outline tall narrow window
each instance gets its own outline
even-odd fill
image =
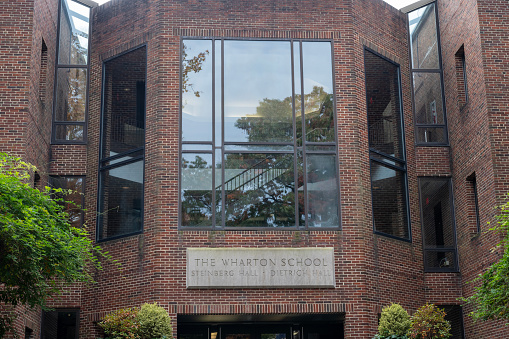
[[[79,227],[83,225],[84,214],[83,210],[84,202],[84,184],[85,178],[81,176],[51,176],[49,179],[49,183],[52,188],[62,189],[66,191],[64,194],[59,194],[57,197],[61,200],[60,202],[64,207],[69,216],[69,221],[73,227]]]
[[[371,176],[373,218],[375,232],[403,239],[410,239],[406,165],[403,135],[403,128],[400,93],[400,81],[399,66],[366,49],[365,54],[365,66],[366,86]]]
[[[141,232],[143,223],[144,154],[145,134],[145,90],[146,68],[146,47],[142,47],[104,62],[102,131],[100,163],[99,196],[98,240],[107,239]]]
[[[88,89],[89,57],[90,7],[83,4],[89,1],[71,0],[61,0],[59,7],[59,22],[57,56],[57,61],[55,77],[54,107],[53,118],[53,131],[52,142],[57,143],[82,143],[86,141],[86,119],[88,107]]]
[[[458,102],[461,109],[468,101],[468,92],[466,72],[466,63],[465,58],[464,45],[462,45],[455,55],[456,69],[457,88],[458,94]]]
[[[468,203],[467,205],[469,209],[468,214],[469,224],[474,226],[472,228],[472,233],[480,233],[480,217],[479,213],[478,192],[476,174],[474,171],[467,179],[467,195]]]
[[[424,256],[425,270],[430,271],[457,271],[456,238],[453,206],[451,190],[451,180],[448,178],[419,178],[423,238],[424,246]]]
[[[181,183],[180,222],[181,227],[233,227],[237,228],[268,227],[328,228],[339,227],[339,187],[333,90],[331,41],[243,41],[215,39],[209,40],[184,39],[182,45]]]
[[[41,53],[40,65],[39,84],[39,96],[42,103],[44,103],[46,99],[46,91],[48,63],[48,51],[47,46],[43,38],[42,40]]]
[[[448,144],[447,128],[443,90],[443,78],[441,61],[440,39],[437,28],[438,24],[435,2],[408,13],[410,39],[413,93],[417,145],[444,145]]]

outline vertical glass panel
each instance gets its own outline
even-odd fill
[[[213,171],[212,154],[182,154],[181,182],[181,225],[186,226],[212,226],[212,179]]]
[[[76,141],[83,141],[84,139],[84,126],[82,125],[55,125],[55,139],[61,141],[59,140]]]
[[[137,232],[142,230],[143,204],[143,161],[138,161],[101,172],[100,181],[100,186],[101,190],[100,194],[99,239],[103,239],[132,233]]]
[[[50,177],[50,186],[53,188],[60,188],[66,191],[58,194],[56,197],[60,199],[59,203],[64,207],[64,209],[68,214],[70,223],[72,227],[80,227],[83,223],[83,210],[84,192],[83,177]]]
[[[445,128],[443,127],[432,128],[418,127],[416,131],[417,135],[417,141],[420,143],[441,143],[443,144],[447,142],[446,133]]]
[[[183,40],[182,64],[182,141],[205,141],[212,142],[212,87],[213,83],[212,74],[213,65],[212,60],[212,40]]]
[[[338,185],[336,177],[336,155],[313,155],[307,154],[306,160],[307,164],[307,190],[308,212],[308,223],[309,227],[339,227],[339,212],[338,207],[339,203],[338,190]]]
[[[402,119],[400,99],[398,66],[395,65],[368,51],[365,51],[365,63],[366,85],[369,138],[369,147],[383,153],[400,159],[404,159],[402,134]]]
[[[409,239],[409,226],[407,212],[407,202],[405,182],[405,172],[390,168],[371,160],[372,205],[373,211],[374,227],[376,231],[391,235],[396,237]]]
[[[425,248],[447,248],[456,247],[455,238],[453,214],[451,199],[450,179],[437,179],[439,178],[427,179],[422,178],[419,180],[420,186],[420,198],[422,213],[422,223]]]
[[[146,69],[146,48],[142,47],[113,59],[105,63],[104,79],[103,120],[103,140],[102,142],[103,158],[111,156],[144,146],[145,136],[145,91]]]
[[[295,226],[295,210],[294,189],[295,185],[293,163],[293,154],[227,154],[225,162],[225,179],[224,188],[225,192],[226,226],[253,227],[268,227]]]
[[[225,141],[234,142],[292,142],[293,136],[291,59],[290,43],[285,41],[224,41],[224,79]]]
[[[315,142],[333,142],[335,138],[334,116],[332,72],[331,49],[331,42],[302,42],[303,56],[303,72],[304,94],[304,105],[306,141]]]
[[[420,8],[408,14],[410,38],[412,55],[412,65],[414,69],[440,69],[438,49],[437,31],[435,11],[435,4],[430,4],[430,5]]]
[[[79,319],[78,316],[78,312],[74,311],[43,311],[42,322],[42,328],[41,339],[74,339],[79,337],[77,332]]]
[[[220,147],[222,144],[222,63],[222,49],[220,40],[215,40],[215,80],[214,78],[215,88],[215,146]]]
[[[214,168],[215,172],[215,195],[216,211],[215,209],[216,217],[216,223],[215,221],[216,226],[223,226],[222,217],[223,204],[222,201],[222,153],[221,149],[215,149],[215,164]]]
[[[293,42],[293,58],[294,68],[293,72],[294,76],[294,91],[295,97],[294,102],[295,112],[297,145],[298,146],[302,146],[303,141],[302,138],[303,132],[302,107],[302,103],[301,68],[301,55],[300,42]]]
[[[55,121],[63,121],[80,122],[85,121],[85,117],[87,97],[87,70],[83,68],[59,68],[57,72],[56,104],[55,117]]]
[[[302,226],[306,226],[306,197],[304,188],[305,186],[305,176],[306,170],[303,157],[303,153],[300,151],[297,152],[297,157],[296,161],[297,165],[297,179],[296,183],[297,187],[298,201],[297,203],[298,207],[298,225],[304,227]]]
[[[444,119],[444,115],[442,101],[442,91],[440,73],[425,73],[413,72],[414,90],[415,118],[417,124],[436,124],[441,125],[445,124]]]
[[[70,0],[62,0],[61,5],[60,21],[59,52],[59,58],[58,63],[62,65],[86,65],[88,57],[89,22],[90,8],[74,1]]]

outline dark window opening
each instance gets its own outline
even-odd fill
[[[462,45],[460,49],[456,52],[455,56],[456,68],[456,74],[458,97],[458,101],[460,109],[464,107],[468,101],[468,89],[467,84],[466,63],[465,58],[464,45]]]
[[[84,202],[85,182],[85,178],[81,176],[50,176],[49,181],[50,187],[64,190],[65,192],[56,194],[56,198],[60,200],[59,202],[64,208],[68,215],[71,226],[76,227],[82,227],[84,220]]]
[[[424,255],[425,269],[428,271],[457,271],[456,239],[454,217],[451,188],[451,182],[449,178],[419,178],[421,206],[423,239],[424,245]]]
[[[446,312],[445,320],[449,321],[451,326],[451,332],[450,330],[451,337],[448,339],[464,339],[465,337],[464,333],[463,318],[463,311],[461,305],[447,305],[443,306],[438,306]]]
[[[368,50],[365,50],[365,68],[368,122],[371,177],[372,202],[374,231],[386,235],[409,240],[410,236],[408,203],[406,169],[406,164],[403,137],[403,126],[400,96],[400,80],[399,67],[393,63]]]
[[[48,65],[48,49],[44,39],[42,39],[41,56],[40,63],[39,86],[39,97],[42,103],[44,104],[46,100],[47,77]]]
[[[43,311],[42,324],[42,332],[41,339],[77,339],[79,335],[79,310],[57,310],[55,311]]]
[[[476,174],[474,171],[467,179],[467,194],[468,204],[467,202],[468,210],[468,215],[469,225],[476,225],[472,229],[472,233],[480,233],[481,229],[478,198],[478,191],[476,178]]]
[[[98,240],[112,238],[141,232],[143,224],[144,157],[145,131],[145,114],[146,96],[145,92],[146,70],[146,47],[142,47],[114,58],[104,63],[102,126],[99,190]]]

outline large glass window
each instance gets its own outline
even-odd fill
[[[413,92],[417,144],[430,145],[443,145],[448,143],[446,124],[446,120],[445,107],[443,93],[443,78],[440,54],[440,41],[437,26],[436,6],[434,2],[428,5],[415,10],[408,14],[410,38]]]
[[[90,8],[78,1],[70,0],[61,0],[59,8],[58,57],[56,64],[53,125],[53,134],[52,141],[58,143],[82,143],[86,141],[86,120],[88,105],[88,83],[90,15]]]
[[[99,202],[98,235],[99,240],[137,233],[142,230],[143,220],[144,159],[145,127],[145,92],[146,70],[146,47],[141,47],[110,60],[104,63],[103,97],[102,134],[99,186]]]
[[[375,232],[403,239],[410,239],[409,217],[407,193],[407,183],[405,153],[403,135],[403,126],[400,93],[400,75],[398,66],[371,51],[365,49],[365,68],[366,84],[368,127],[370,158],[373,219]]]
[[[83,223],[84,213],[83,209],[84,203],[84,184],[85,178],[81,176],[51,176],[49,179],[49,183],[52,188],[61,189],[63,190],[62,194],[58,194],[58,197],[65,210],[68,214],[70,223],[74,227],[80,227]]]
[[[182,62],[181,167],[180,226],[192,227],[339,227],[339,189],[335,119],[333,99],[332,56],[331,42],[291,41],[250,41],[207,39],[184,39],[182,43]]]
[[[419,178],[420,192],[420,197],[422,220],[422,227],[424,247],[424,257],[425,269],[428,271],[458,271],[456,252],[456,239],[453,207],[451,189],[451,180],[448,178]]]

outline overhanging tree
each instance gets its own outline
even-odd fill
[[[49,298],[59,293],[63,286],[76,282],[92,282],[91,270],[101,268],[98,256],[105,256],[98,247],[94,247],[85,230],[70,226],[68,215],[60,204],[58,196],[65,192],[47,187],[40,191],[31,187],[27,182],[30,177],[30,172],[35,170],[34,166],[13,157],[0,152],[0,304],[10,306],[25,305],[31,307],[40,306],[44,308]],[[4,335],[12,321],[12,313],[0,316],[0,338]]]

